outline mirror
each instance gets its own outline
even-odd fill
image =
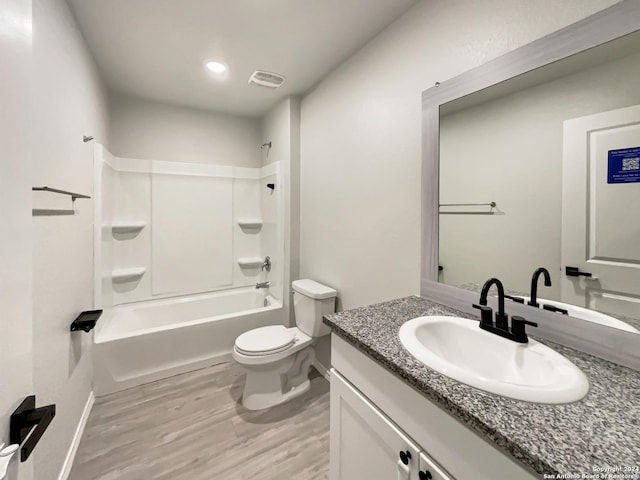
[[[635,32],[440,105],[439,221],[439,282],[478,292],[489,277],[500,278],[514,301],[537,304],[539,308],[640,335],[640,32]],[[532,301],[532,275],[540,266],[548,269],[552,286],[545,286],[543,274],[537,282],[537,301]]]

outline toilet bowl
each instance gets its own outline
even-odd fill
[[[254,329],[242,334],[236,339],[232,355],[235,361],[242,365],[247,372],[242,398],[242,405],[249,410],[258,410],[271,407],[289,400],[306,392],[311,385],[308,376],[310,367],[315,358],[313,339],[330,333],[329,328],[322,323],[322,316],[335,311],[335,298],[337,294],[335,290],[311,280],[297,280],[292,283],[296,326],[288,328],[282,325],[273,325]]]

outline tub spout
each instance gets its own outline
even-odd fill
[[[270,284],[269,280],[265,282],[260,282],[256,283],[256,289],[265,289],[269,288]]]

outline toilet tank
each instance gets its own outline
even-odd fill
[[[335,302],[337,294],[336,290],[309,279],[292,281],[293,297],[293,301],[296,324],[299,329],[306,334],[312,337],[319,337],[330,333],[330,328],[322,322],[322,316],[335,312]]]

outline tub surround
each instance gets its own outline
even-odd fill
[[[281,190],[273,194],[264,185],[279,182],[282,177],[281,161],[277,160],[264,167],[245,167],[211,163],[205,164],[120,157],[113,156],[104,145],[97,144],[95,148],[95,227],[94,236],[95,304],[103,308],[132,303],[253,286],[258,281],[271,280],[270,292],[282,303],[282,273],[276,268],[267,276],[259,269],[268,254],[279,265],[284,254],[279,241],[283,233],[283,212]]]
[[[640,466],[640,373],[636,371],[542,339],[535,338],[565,356],[584,372],[590,380],[590,391],[584,399],[575,403],[559,405],[546,405],[514,400],[478,390],[442,375],[418,362],[402,347],[398,335],[399,327],[409,319],[429,315],[470,316],[464,313],[417,296],[413,296],[325,316],[324,320],[334,333],[373,359],[491,443],[526,467],[540,474],[554,474],[579,471],[590,472],[593,467]]]

